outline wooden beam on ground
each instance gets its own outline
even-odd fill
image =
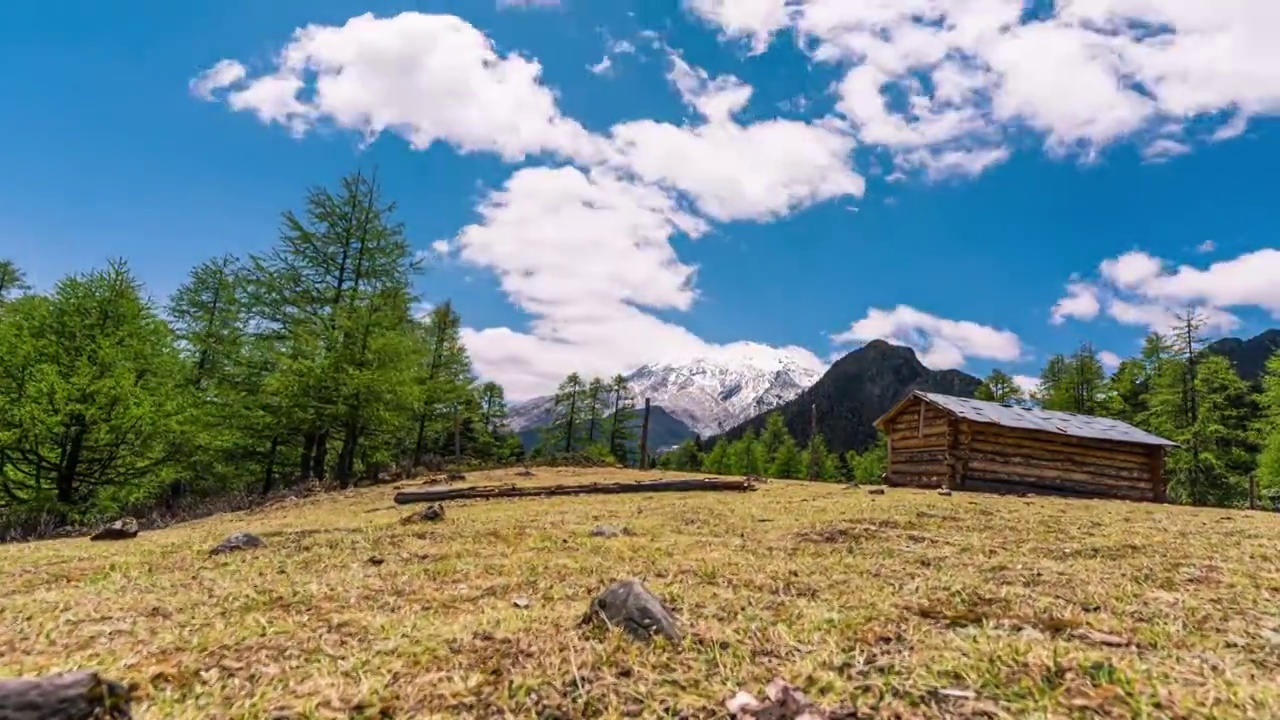
[[[408,504],[449,500],[563,496],[569,495],[647,493],[664,492],[734,491],[744,492],[757,490],[755,482],[742,479],[703,478],[699,479],[660,479],[656,481],[600,483],[543,486],[491,485],[466,488],[441,488],[403,491],[396,493],[393,499],[396,504]]]

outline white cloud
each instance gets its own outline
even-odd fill
[[[688,8],[732,36],[753,38],[759,47],[784,28],[793,27],[817,60],[850,66],[839,88],[839,110],[853,122],[862,142],[888,147],[899,161],[923,156],[903,151],[972,152],[1008,147],[1011,134],[1025,128],[1039,132],[1052,153],[1078,152],[1087,158],[1116,141],[1172,133],[1180,139],[1161,137],[1142,143],[1148,160],[1164,160],[1188,150],[1195,143],[1180,136],[1202,118],[1229,118],[1207,138],[1214,142],[1243,134],[1250,118],[1280,113],[1280,46],[1271,38],[1280,21],[1280,4],[1255,0],[1074,0],[1057,2],[1047,16],[1024,19],[1025,0],[785,0],[687,0]],[[905,94],[906,102],[889,103],[889,98]]]
[[[1215,241],[1211,239],[1207,239],[1198,245],[1196,249],[1196,253],[1204,254],[1211,253],[1216,250],[1217,245]]]
[[[591,158],[598,152],[597,141],[576,122],[560,114],[553,92],[540,83],[540,64],[514,54],[499,55],[484,34],[457,16],[406,12],[385,19],[366,14],[352,18],[340,26],[310,25],[298,30],[277,57],[274,71],[254,77],[241,76],[210,89],[226,90],[225,100],[232,109],[254,112],[263,122],[284,124],[296,133],[306,132],[322,120],[373,138],[386,131],[402,136],[416,149],[425,149],[440,140],[466,151],[491,151],[512,162],[545,151],[571,157]],[[236,61],[223,60],[211,72]]]
[[[1114,352],[1104,350],[1097,353],[1097,357],[1104,369],[1110,372],[1114,372],[1119,366],[1123,359]]]
[[[690,10],[703,18],[720,26],[728,37],[751,39],[754,53],[763,52],[767,47],[773,34],[789,24],[788,0],[684,0],[684,5]]]
[[[189,88],[194,95],[205,100],[212,100],[214,92],[234,85],[245,79],[248,70],[239,61],[224,59],[214,65],[200,74],[189,83]]]
[[[1057,301],[1051,310],[1051,324],[1059,325],[1069,318],[1084,320],[1092,320],[1099,314],[1101,307],[1096,288],[1085,282],[1072,282],[1067,285],[1067,295]]]
[[[802,348],[771,348],[754,343],[709,344],[683,328],[649,314],[654,310],[688,310],[697,296],[692,284],[696,269],[679,261],[669,242],[678,233],[696,237],[707,229],[705,222],[681,210],[675,197],[657,187],[627,182],[602,169],[587,173],[573,167],[520,169],[482,204],[480,221],[463,229],[457,240],[462,261],[493,269],[510,300],[535,317],[528,334],[506,328],[466,329],[464,337],[479,373],[502,383],[514,400],[544,393],[572,370],[599,376],[629,370],[643,363],[672,358],[730,356],[744,362],[788,354],[806,366],[822,369],[822,362]]]
[[[1004,361],[1016,361],[1022,358],[1022,346],[1019,337],[1011,331],[999,329],[969,321],[959,321],[941,318],[905,305],[899,305],[891,310],[870,308],[865,317],[853,323],[848,330],[832,337],[833,342],[844,345],[878,339],[913,348],[926,366],[937,369],[960,368],[970,358]]]
[[[1023,375],[1012,375],[1013,379],[1015,383],[1025,394],[1029,395],[1038,390],[1040,381],[1038,377]]]
[[[1068,285],[1068,294],[1054,307],[1069,305],[1082,295],[1105,296],[1105,314],[1118,322],[1164,332],[1177,325],[1179,314],[1190,308],[1202,315],[1206,321],[1206,329],[1212,332],[1228,332],[1238,327],[1241,321],[1231,310],[1237,308],[1259,308],[1280,319],[1280,249],[1266,248],[1198,268],[1187,264],[1173,268],[1172,264],[1140,251],[1131,251],[1100,263],[1097,284],[1074,281]],[[1098,312],[1077,314],[1063,313],[1063,317],[1093,318]]]

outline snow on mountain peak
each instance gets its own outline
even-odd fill
[[[642,366],[625,377],[639,402],[646,398],[704,437],[721,433],[758,414],[779,406],[796,397],[821,377],[823,368],[801,361],[787,353],[760,346],[765,352],[735,352],[732,357],[694,357]],[[513,429],[520,430],[549,423],[553,403],[551,397],[542,397],[514,405],[510,410],[509,423]]]

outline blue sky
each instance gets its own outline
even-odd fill
[[[875,336],[913,345],[934,366],[1034,375],[1047,355],[1089,340],[1108,353],[1130,354],[1141,335],[1190,302],[1206,309],[1217,333],[1249,335],[1275,324],[1280,305],[1280,221],[1273,174],[1280,144],[1280,56],[1266,35],[1280,18],[1260,3],[1169,0],[1156,12],[1138,0],[1097,0],[1079,11],[1039,4],[1038,14],[1021,12],[1020,0],[963,0],[930,17],[928,0],[858,4],[830,1],[724,0],[564,1],[500,9],[490,0],[459,2],[137,2],[115,7],[74,0],[58,4],[9,3],[0,12],[0,91],[11,111],[0,116],[0,252],[17,260],[39,286],[124,255],[159,299],[176,287],[192,264],[219,253],[251,253],[272,243],[280,210],[297,206],[307,186],[330,183],[357,166],[377,167],[417,246],[433,258],[420,289],[427,303],[451,298],[461,312],[477,368],[519,397],[540,393],[571,370],[605,374],[653,361],[722,356],[764,365],[786,359],[815,367]],[[305,63],[298,93],[280,92],[284,49]]]

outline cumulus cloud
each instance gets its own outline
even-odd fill
[[[1123,359],[1114,352],[1104,350],[1097,353],[1097,357],[1103,368],[1109,372],[1114,372],[1119,366]]]
[[[853,323],[849,329],[832,337],[833,342],[839,345],[868,342],[877,339],[912,348],[917,352],[922,363],[934,369],[950,369],[963,367],[969,358],[987,359],[1008,362],[1020,360],[1022,356],[1022,345],[1018,336],[1012,332],[973,322],[947,319],[904,305],[899,305],[891,310],[871,308],[863,318]]]
[[[954,163],[957,154],[985,153],[990,165],[1002,157],[990,152],[1009,146],[1012,134],[1025,129],[1039,133],[1050,152],[1092,154],[1117,140],[1146,135],[1145,156],[1160,161],[1190,150],[1195,121],[1219,121],[1207,140],[1223,140],[1243,133],[1250,118],[1280,113],[1280,48],[1271,37],[1280,20],[1280,4],[1253,0],[1076,0],[1056,3],[1048,12],[1026,13],[1024,0],[751,0],[687,0],[687,10],[720,27],[730,36],[753,38],[759,48],[782,29],[793,28],[817,60],[849,67],[839,87],[839,109],[854,125],[861,141],[888,148],[903,165],[921,164],[941,152]]]
[[[1090,282],[1074,281],[1068,285],[1068,293],[1055,307],[1054,320],[1060,316],[1088,320],[1099,315],[1098,307],[1105,307],[1106,315],[1120,323],[1164,332],[1176,325],[1178,314],[1191,307],[1203,316],[1210,331],[1231,331],[1241,324],[1232,309],[1258,307],[1280,320],[1280,249],[1266,248],[1214,263],[1202,268],[1188,265],[1177,266],[1141,251],[1132,251],[1100,262],[1097,280]],[[1056,312],[1059,307],[1073,307],[1081,295],[1092,296],[1097,306],[1091,313]]]
[[[661,321],[648,310],[687,310],[697,297],[693,284],[696,268],[679,261],[669,242],[676,233],[696,238],[708,228],[705,221],[682,210],[675,196],[659,187],[626,182],[606,170],[583,171],[573,167],[521,169],[483,202],[480,220],[462,230],[457,239],[461,260],[494,270],[508,299],[535,317],[527,334],[506,328],[467,330],[463,335],[479,373],[501,379],[510,396],[517,399],[544,393],[572,369],[599,376],[626,371],[644,363],[695,357],[728,357],[745,364],[774,361],[786,355],[815,370],[824,367],[815,355],[799,347],[772,348],[754,343],[709,344],[678,325]]]
[[[1100,313],[1101,307],[1097,290],[1093,285],[1083,282],[1072,282],[1067,285],[1067,295],[1057,301],[1051,309],[1051,323],[1058,325],[1063,324],[1067,319],[1072,318],[1083,320],[1092,320]]]

